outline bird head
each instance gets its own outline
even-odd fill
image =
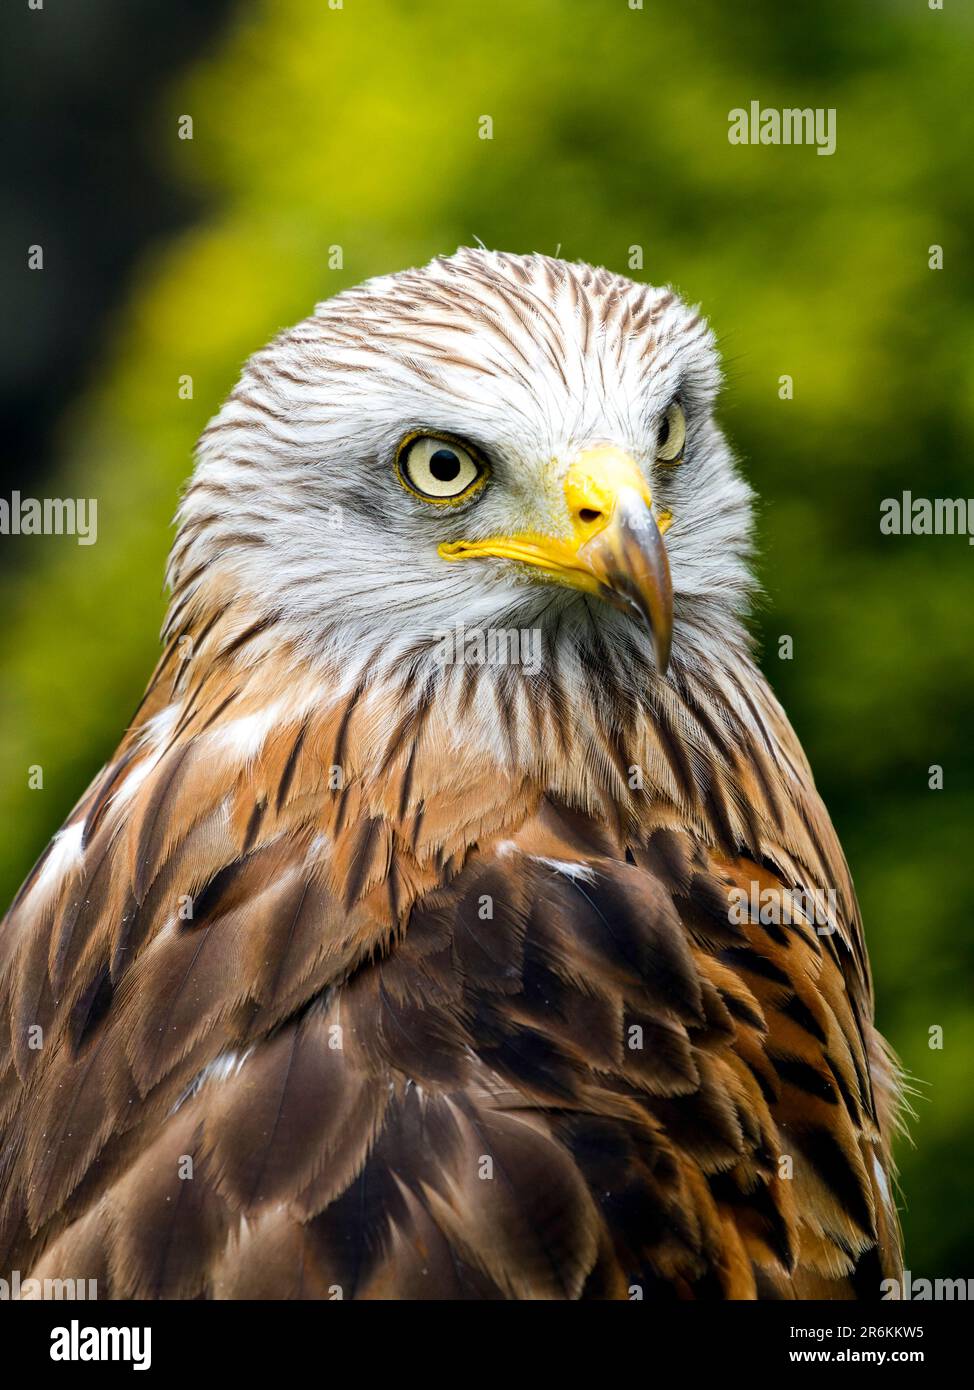
[[[249,361],[234,392],[202,436],[195,475],[184,497],[170,568],[174,599],[199,608],[210,595],[234,593],[308,656],[379,662],[423,650],[452,628],[537,627],[582,658],[589,643],[640,666],[642,678],[661,679],[671,663],[694,664],[711,647],[744,639],[739,620],[750,588],[751,491],[739,475],[712,413],[720,376],[712,332],[671,290],[638,284],[610,272],[547,258],[465,249],[422,268],[381,277],[335,296]]]

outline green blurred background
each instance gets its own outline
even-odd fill
[[[958,2],[932,11],[924,0],[708,0],[700,3],[616,0],[343,0],[214,3],[204,24],[189,3],[81,1],[16,17],[15,81],[35,107],[32,154],[13,164],[13,324],[3,368],[13,410],[3,492],[99,498],[99,540],[89,548],[59,537],[0,539],[0,810],[4,901],[118,740],[154,661],[171,517],[196,437],[253,349],[340,288],[482,239],[489,247],[555,253],[627,272],[630,246],[643,247],[645,280],[673,283],[711,316],[728,363],[722,418],[761,497],[759,570],[766,596],[757,617],[767,671],[801,736],[854,870],[873,958],[880,1024],[918,1082],[912,1146],[900,1146],[908,1265],[918,1278],[972,1275],[974,866],[972,755],[974,555],[964,537],[881,536],[878,505],[906,488],[927,498],[974,496],[969,465],[974,427],[971,258],[974,15]],[[838,149],[730,146],[727,112],[757,99],[764,106],[835,107]],[[50,246],[43,274],[21,270],[28,241]],[[794,659],[778,659],[780,635],[794,637]],[[193,140],[176,137],[181,115],[193,116]],[[28,789],[28,767],[40,764],[44,790]],[[781,375],[794,377],[794,400],[778,398]],[[477,138],[480,116],[493,117],[493,140]],[[927,787],[932,764],[944,768],[943,790]],[[943,270],[927,266],[933,244],[943,246]],[[940,1025],[945,1044],[931,1050],[927,1030]],[[192,400],[177,394],[184,373],[194,380]],[[336,245],[344,268],[328,269]]]

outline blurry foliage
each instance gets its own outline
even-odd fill
[[[237,0],[123,0],[82,0],[35,9],[20,1],[0,6],[0,127],[3,137],[0,249],[6,321],[17,328],[0,337],[0,413],[4,449],[0,455],[0,485],[5,492],[22,485],[28,471],[34,488],[46,483],[52,452],[50,432],[66,400],[91,380],[93,335],[102,330],[106,317],[125,302],[137,256],[149,238],[170,235],[187,224],[203,200],[184,183],[176,184],[160,161],[147,158],[142,134],[163,90],[205,44],[212,41]],[[42,237],[46,273],[27,272],[23,251]]]
[[[61,474],[49,493],[99,497],[99,543],[86,549],[62,537],[14,541],[20,568],[4,575],[0,782],[6,897],[117,741],[154,661],[170,520],[195,439],[253,349],[339,288],[481,239],[491,247],[552,252],[626,271],[629,246],[644,247],[643,279],[674,284],[710,314],[728,363],[722,418],[760,497],[763,663],[804,742],[856,876],[875,970],[879,1021],[920,1086],[913,1148],[901,1146],[909,1266],[920,1276],[971,1274],[974,1142],[971,837],[974,554],[963,537],[883,537],[878,503],[906,488],[928,497],[970,496],[974,387],[971,278],[972,14],[957,4],[935,12],[918,0],[650,4],[633,12],[625,0],[349,1],[338,11],[317,0],[244,6],[225,44],[159,106],[149,156],[218,211],[144,261],[132,298],[102,353],[88,396],[60,424]],[[727,111],[756,99],[766,106],[836,107],[838,152],[826,158],[807,147],[733,147],[727,141]],[[176,140],[179,114],[193,114],[195,139]],[[944,765],[945,790],[928,791],[928,766]],[[44,791],[27,790],[27,767],[43,765]],[[778,637],[794,636],[794,661],[778,661]],[[944,245],[945,269],[928,269],[930,244]],[[778,399],[781,374],[795,377],[794,401]],[[478,117],[493,116],[494,140],[478,139]],[[177,398],[182,373],[194,377],[194,400]],[[328,270],[328,247],[342,245],[344,269]],[[927,1029],[943,1026],[944,1050],[928,1049]]]

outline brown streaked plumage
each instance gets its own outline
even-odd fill
[[[97,1278],[101,1298],[630,1298],[873,1298],[900,1266],[890,1150],[896,1073],[876,1030],[858,906],[843,856],[796,737],[750,655],[737,610],[743,567],[717,582],[694,547],[693,474],[682,494],[639,444],[659,406],[636,411],[637,384],[678,369],[688,422],[686,462],[712,497],[695,528],[746,554],[746,498],[701,414],[712,386],[702,323],[666,293],[562,262],[471,253],[352,292],[263,352],[206,436],[173,554],[166,649],[128,734],[21,891],[0,931],[0,1264],[36,1277]],[[473,508],[427,514],[392,481],[376,509],[363,479],[392,477],[382,445],[371,442],[344,494],[335,555],[295,540],[328,503],[299,449],[346,458],[354,430],[342,384],[377,355],[389,389],[422,393],[389,422],[389,440],[423,424],[456,432],[466,389],[483,449],[495,380],[505,381],[504,419],[536,407],[558,435],[531,440],[538,479],[499,441],[488,494],[515,484],[528,533],[579,455],[607,440],[640,462],[648,512],[672,501],[673,653],[670,668],[633,614],[483,559],[440,561],[435,546],[498,529]],[[436,585],[453,620],[510,614],[545,634],[541,668],[436,665],[430,658]],[[732,913],[733,894],[834,891],[834,930]],[[364,537],[388,523],[394,544],[425,546],[422,573],[394,564],[379,589]],[[310,586],[331,574],[335,600],[314,619]],[[439,393],[460,401],[436,419],[429,401]]]

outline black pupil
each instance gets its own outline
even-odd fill
[[[665,445],[668,440],[670,433],[670,422],[668,414],[664,419],[660,427],[658,437],[658,446],[661,447]]]
[[[440,482],[450,482],[456,480],[461,470],[461,463],[457,455],[451,450],[444,448],[436,451],[429,460],[429,469],[432,476]]]

